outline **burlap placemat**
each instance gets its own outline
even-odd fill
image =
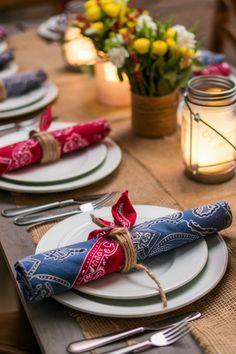
[[[236,354],[236,339],[235,335],[236,323],[236,303],[235,299],[236,291],[236,241],[231,239],[227,239],[227,243],[229,251],[229,264],[225,275],[220,284],[207,295],[198,301],[177,311],[173,312],[167,316],[153,316],[151,317],[123,319],[119,318],[107,318],[91,315],[77,311],[70,311],[70,313],[78,322],[85,337],[89,338],[135,327],[149,325],[155,320],[173,316],[177,314],[192,311],[201,311],[202,317],[196,321],[191,323],[192,332],[206,354]],[[35,226],[31,228],[31,232],[33,239],[36,243],[41,239],[45,232],[51,228],[54,224],[49,224],[41,226]]]
[[[225,234],[229,251],[229,266],[223,279],[218,286],[202,299],[178,311],[168,314],[168,317],[176,314],[195,310],[200,311],[203,315],[201,319],[191,323],[192,332],[206,354],[212,354],[218,353],[223,354],[236,354],[236,338],[235,334],[236,324],[236,303],[235,299],[236,291],[236,241]],[[97,193],[107,190],[122,190],[124,185],[130,192],[131,199],[134,203],[163,205],[164,206],[180,209],[180,205],[174,200],[142,166],[126,152],[124,152],[122,164],[120,168],[111,176],[93,186],[81,190],[77,190],[70,192],[50,195],[50,201],[55,200],[62,200],[63,198],[78,197],[82,194],[87,193]],[[133,319],[107,318],[91,315],[76,311],[72,311],[71,314],[79,323],[81,329],[85,337],[93,337],[137,326],[149,324],[155,320],[166,316],[157,316],[145,318]],[[44,202],[48,201],[48,196],[42,195],[32,195],[14,194],[13,197],[17,205],[33,204],[37,202]],[[34,242],[37,244],[47,230],[55,224],[50,223],[31,227],[30,229]],[[130,171],[135,171],[135,187],[133,184],[133,176],[131,176]],[[145,179],[145,189],[142,187]]]

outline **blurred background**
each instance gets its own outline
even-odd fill
[[[203,47],[218,52],[223,52],[226,56],[226,60],[233,64],[236,64],[236,58],[235,54],[236,42],[235,20],[236,16],[236,0],[148,0],[133,0],[133,3],[141,7],[145,5],[156,18],[165,19],[173,16],[175,24],[180,23],[190,28],[194,22],[197,27],[197,37],[202,40]],[[64,12],[68,2],[67,0],[0,0],[0,23],[7,27],[10,35],[20,31],[24,31],[30,28],[36,27],[43,21],[49,17]]]

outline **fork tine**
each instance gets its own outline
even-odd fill
[[[177,341],[183,337],[190,332],[190,328],[186,328],[185,330],[181,331],[182,332],[178,334],[178,335],[171,339],[167,339],[168,344],[171,344]]]
[[[186,326],[186,321],[185,320],[178,322],[176,325],[168,329],[164,332],[165,337],[167,338],[175,333],[180,329]]]
[[[105,196],[98,200],[93,201],[92,204],[94,208],[98,208],[102,206],[114,197],[114,195],[118,192],[112,192],[105,195]]]

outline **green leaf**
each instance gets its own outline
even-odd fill
[[[177,72],[175,71],[171,71],[167,72],[166,74],[164,74],[163,78],[168,81],[169,85],[173,88],[175,87],[177,78]]]
[[[158,85],[157,84],[158,94],[159,96],[163,96],[166,95],[172,91],[171,87],[169,85],[168,81],[164,79],[160,79]]]

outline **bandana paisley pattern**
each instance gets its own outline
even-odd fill
[[[108,122],[104,119],[100,119],[93,121],[75,125],[71,127],[49,132],[58,142],[61,148],[61,155],[82,149],[102,141],[110,132],[110,128]],[[31,138],[30,139],[0,148],[0,175],[23,167],[30,166],[41,161],[42,155],[42,149],[37,139]],[[51,110],[49,106],[46,111],[42,113],[40,125],[40,129],[43,130],[47,129],[52,121],[51,116]]]
[[[106,237],[113,227],[128,227],[137,255],[137,260],[141,262],[148,258],[157,256],[161,253],[166,252],[203,237],[213,235],[229,226],[232,221],[232,214],[228,202],[222,201],[213,204],[205,205],[201,207],[178,212],[139,224],[135,225],[136,217],[136,213],[128,197],[128,193],[126,190],[113,206],[111,211],[114,219],[112,222],[101,219],[98,220],[104,225],[104,228],[96,230],[90,233],[87,241],[82,242],[61,248],[30,256],[16,262],[15,267],[19,284],[27,301],[38,301],[51,296],[82,285],[90,281],[121,270],[124,264],[124,253],[122,247],[113,240]]]

